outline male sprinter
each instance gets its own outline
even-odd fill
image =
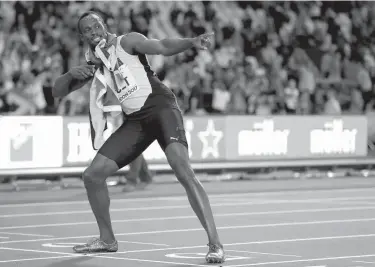
[[[130,85],[119,90],[113,90],[126,117],[124,124],[110,136],[100,149],[87,169],[82,174],[90,205],[96,218],[100,233],[100,238],[73,248],[75,252],[83,253],[104,252],[116,252],[119,248],[112,229],[109,209],[110,201],[106,180],[112,174],[135,159],[155,140],[157,140],[177,178],[185,189],[191,206],[207,233],[209,250],[206,256],[207,263],[221,263],[225,261],[225,253],[218,234],[208,197],[202,185],[195,175],[190,164],[182,114],[177,104],[175,96],[158,78],[149,65],[146,54],[160,54],[166,56],[174,55],[194,47],[198,49],[207,50],[210,42],[210,37],[214,34],[204,34],[194,38],[168,38],[161,40],[149,39],[141,34],[134,32],[119,36],[109,33],[103,19],[97,14],[93,12],[86,12],[78,19],[78,28],[82,38],[89,47],[89,51],[94,52],[96,47],[103,38],[108,46],[115,45],[117,55],[120,61],[126,64],[134,78]],[[85,65],[72,68],[56,80],[53,90],[54,97],[63,97],[90,81],[95,71],[93,66]]]

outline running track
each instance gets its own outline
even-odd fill
[[[216,182],[203,184],[208,191],[219,231],[229,257],[223,266],[332,267],[360,267],[375,266],[375,189],[372,178],[362,179],[280,181]],[[110,267],[121,266],[158,267],[207,266],[203,258],[207,251],[205,234],[190,207],[182,189],[178,184],[155,185],[144,191],[124,195],[118,187],[109,189],[112,197],[111,212],[114,229],[119,242],[119,252],[110,254],[80,255],[72,253],[71,247],[75,244],[82,243],[97,235],[97,227],[86,199],[83,188],[58,191],[28,191],[0,193],[0,266],[55,267],[81,266],[86,267],[106,266]]]

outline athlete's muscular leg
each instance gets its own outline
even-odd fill
[[[173,142],[166,147],[165,152],[167,159],[177,178],[186,190],[189,201],[193,209],[207,233],[210,244],[221,244],[210,205],[208,197],[201,183],[196,177],[192,168],[189,162],[188,149],[182,144],[177,142]]]
[[[109,245],[115,240],[112,228],[109,209],[110,202],[106,179],[120,168],[127,165],[140,155],[152,142],[154,138],[143,131],[143,127],[140,122],[134,121],[126,121],[123,125],[114,132],[107,140],[100,149],[92,162],[83,175],[84,182],[90,204],[97,221],[100,232],[100,239]]]
[[[151,183],[152,181],[152,174],[149,169],[148,166],[148,164],[143,155],[143,154],[140,156],[141,160],[141,167],[139,173],[139,177],[141,182],[147,183]]]
[[[141,168],[142,168],[142,160],[141,155],[138,157],[129,164],[129,171],[126,176],[127,182],[127,183],[132,185],[134,186],[137,184]]]
[[[100,239],[106,243],[109,244],[113,243],[115,240],[111,222],[109,209],[110,205],[110,200],[106,180],[109,176],[116,172],[118,169],[116,162],[98,153],[93,160],[89,167],[84,171],[83,176],[84,184],[86,189],[89,202],[92,210],[95,216],[99,228],[100,234]]]
[[[184,128],[184,124],[181,112],[175,109],[166,109],[157,113],[153,122],[149,125],[150,129],[161,129],[156,132],[158,142],[165,153],[168,161],[176,176],[185,189],[192,208],[198,217],[208,236],[209,244],[209,250],[206,256],[206,261],[210,263],[221,263],[225,261],[225,253],[218,234],[208,197],[202,185],[195,175],[189,161],[188,144]]]

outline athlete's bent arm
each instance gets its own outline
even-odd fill
[[[203,50],[207,50],[209,43],[209,38],[214,33],[204,34],[194,38],[168,38],[160,40],[156,39],[149,39],[140,33],[132,32],[127,35],[127,38],[124,38],[120,41],[123,48],[130,47],[134,51],[142,54],[171,56],[182,52],[193,47]]]
[[[91,65],[84,65],[82,66],[74,67],[68,72],[64,74],[57,78],[52,89],[52,93],[53,97],[63,97],[80,88],[86,84],[87,82],[91,80],[95,70],[95,67]]]

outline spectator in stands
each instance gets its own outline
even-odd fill
[[[334,115],[332,116],[340,115],[342,114],[341,107],[339,102],[337,98],[337,91],[332,88],[331,88],[327,91],[324,101],[325,99],[324,110],[324,115]]]
[[[257,99],[255,111],[255,115],[258,115],[265,116],[273,114],[273,110],[275,106],[274,99],[275,98],[271,95],[266,95],[264,94],[260,96]]]
[[[221,81],[213,81],[213,90],[212,107],[215,112],[222,113],[222,114],[227,113],[231,96],[231,94],[229,90],[228,92],[226,85]]]
[[[236,79],[229,89],[229,91],[231,96],[230,100],[228,104],[228,113],[233,114],[246,114],[248,109],[248,104],[247,103],[250,96],[247,92],[246,88],[247,88],[246,78],[244,73],[240,75],[239,75],[238,79]],[[218,81],[215,80],[215,81],[214,85],[218,84],[217,87],[221,86],[222,87],[224,88],[225,86],[222,82]]]
[[[371,99],[367,105],[366,107],[364,104],[364,99],[363,99],[361,91],[360,92],[359,88],[353,87],[355,88],[351,88],[351,93],[349,97],[349,108],[346,110],[348,114],[358,115],[362,114],[365,107],[366,110],[373,109],[373,104],[374,98]]]
[[[313,106],[312,102],[311,101],[311,96],[308,92],[304,91],[301,91],[300,94],[299,103],[297,111],[298,116],[299,115],[308,115],[312,114]]]
[[[34,104],[21,93],[19,88],[23,88],[23,82],[22,82],[20,74],[14,74],[14,75],[12,80],[4,76],[0,84],[0,109],[1,113],[5,113],[8,115],[17,115],[21,116],[26,115],[36,115],[36,108]]]
[[[186,83],[187,89],[190,93],[189,98],[189,106],[187,110],[186,109],[186,113],[198,115],[202,115],[206,113],[205,109],[204,111],[203,94],[202,89],[203,85],[203,81],[201,75],[200,77],[199,70],[197,64],[193,63],[187,63],[186,66],[187,66],[185,74],[186,76]]]
[[[296,114],[298,106],[300,91],[297,87],[297,81],[298,80],[293,77],[288,78],[288,83],[285,88],[284,92],[285,110],[287,114]]]

